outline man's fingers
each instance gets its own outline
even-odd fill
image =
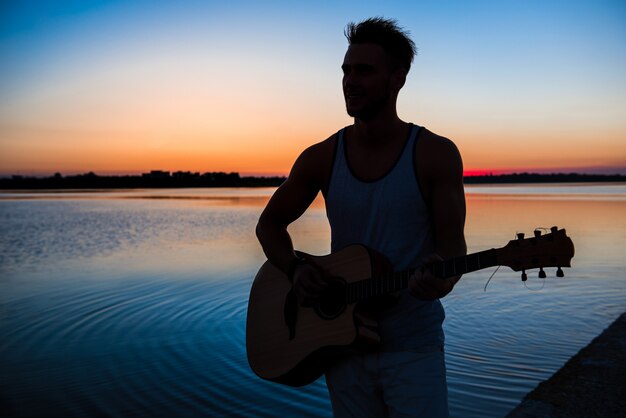
[[[302,306],[311,306],[318,300],[321,293],[328,285],[328,284],[320,270],[310,265],[304,265],[296,274],[294,278],[294,288]]]
[[[412,295],[420,299],[431,300],[443,297],[448,294],[452,290],[454,283],[449,280],[446,280],[433,276],[427,268],[420,271],[415,272],[409,283],[409,289]]]
[[[436,262],[443,261],[443,258],[437,254],[436,253],[432,253],[422,259],[422,265],[425,266],[436,263]]]

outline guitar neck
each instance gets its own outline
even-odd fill
[[[416,269],[410,269],[405,271],[395,272],[387,275],[365,279],[347,284],[347,302],[352,303],[367,298],[381,296],[408,288],[409,279]],[[491,249],[484,251],[456,257],[432,264],[429,268],[435,276],[442,278],[446,278],[468,273],[497,265],[496,249]]]

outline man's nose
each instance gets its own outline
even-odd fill
[[[356,77],[351,73],[344,75],[343,80],[343,86],[347,88],[348,87],[350,87],[355,86],[356,82]]]

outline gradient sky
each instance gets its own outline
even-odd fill
[[[56,172],[136,173],[150,170],[237,171],[243,174],[286,174],[300,151],[352,122],[346,114],[341,93],[341,64],[347,45],[343,32],[346,23],[373,16],[393,17],[411,33],[419,52],[398,103],[399,116],[452,139],[462,152],[466,171],[539,171],[626,172],[626,1],[309,1],[58,1],[11,1],[0,4],[0,174],[50,174]]]

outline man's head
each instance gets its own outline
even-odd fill
[[[415,53],[415,45],[406,32],[399,27],[395,21],[379,18],[371,18],[356,24],[352,23],[348,24],[345,31],[349,44],[342,67],[344,73],[343,82],[343,88],[347,111],[349,115],[362,120],[372,119],[385,110],[395,110],[395,104],[398,93],[404,84]]]

